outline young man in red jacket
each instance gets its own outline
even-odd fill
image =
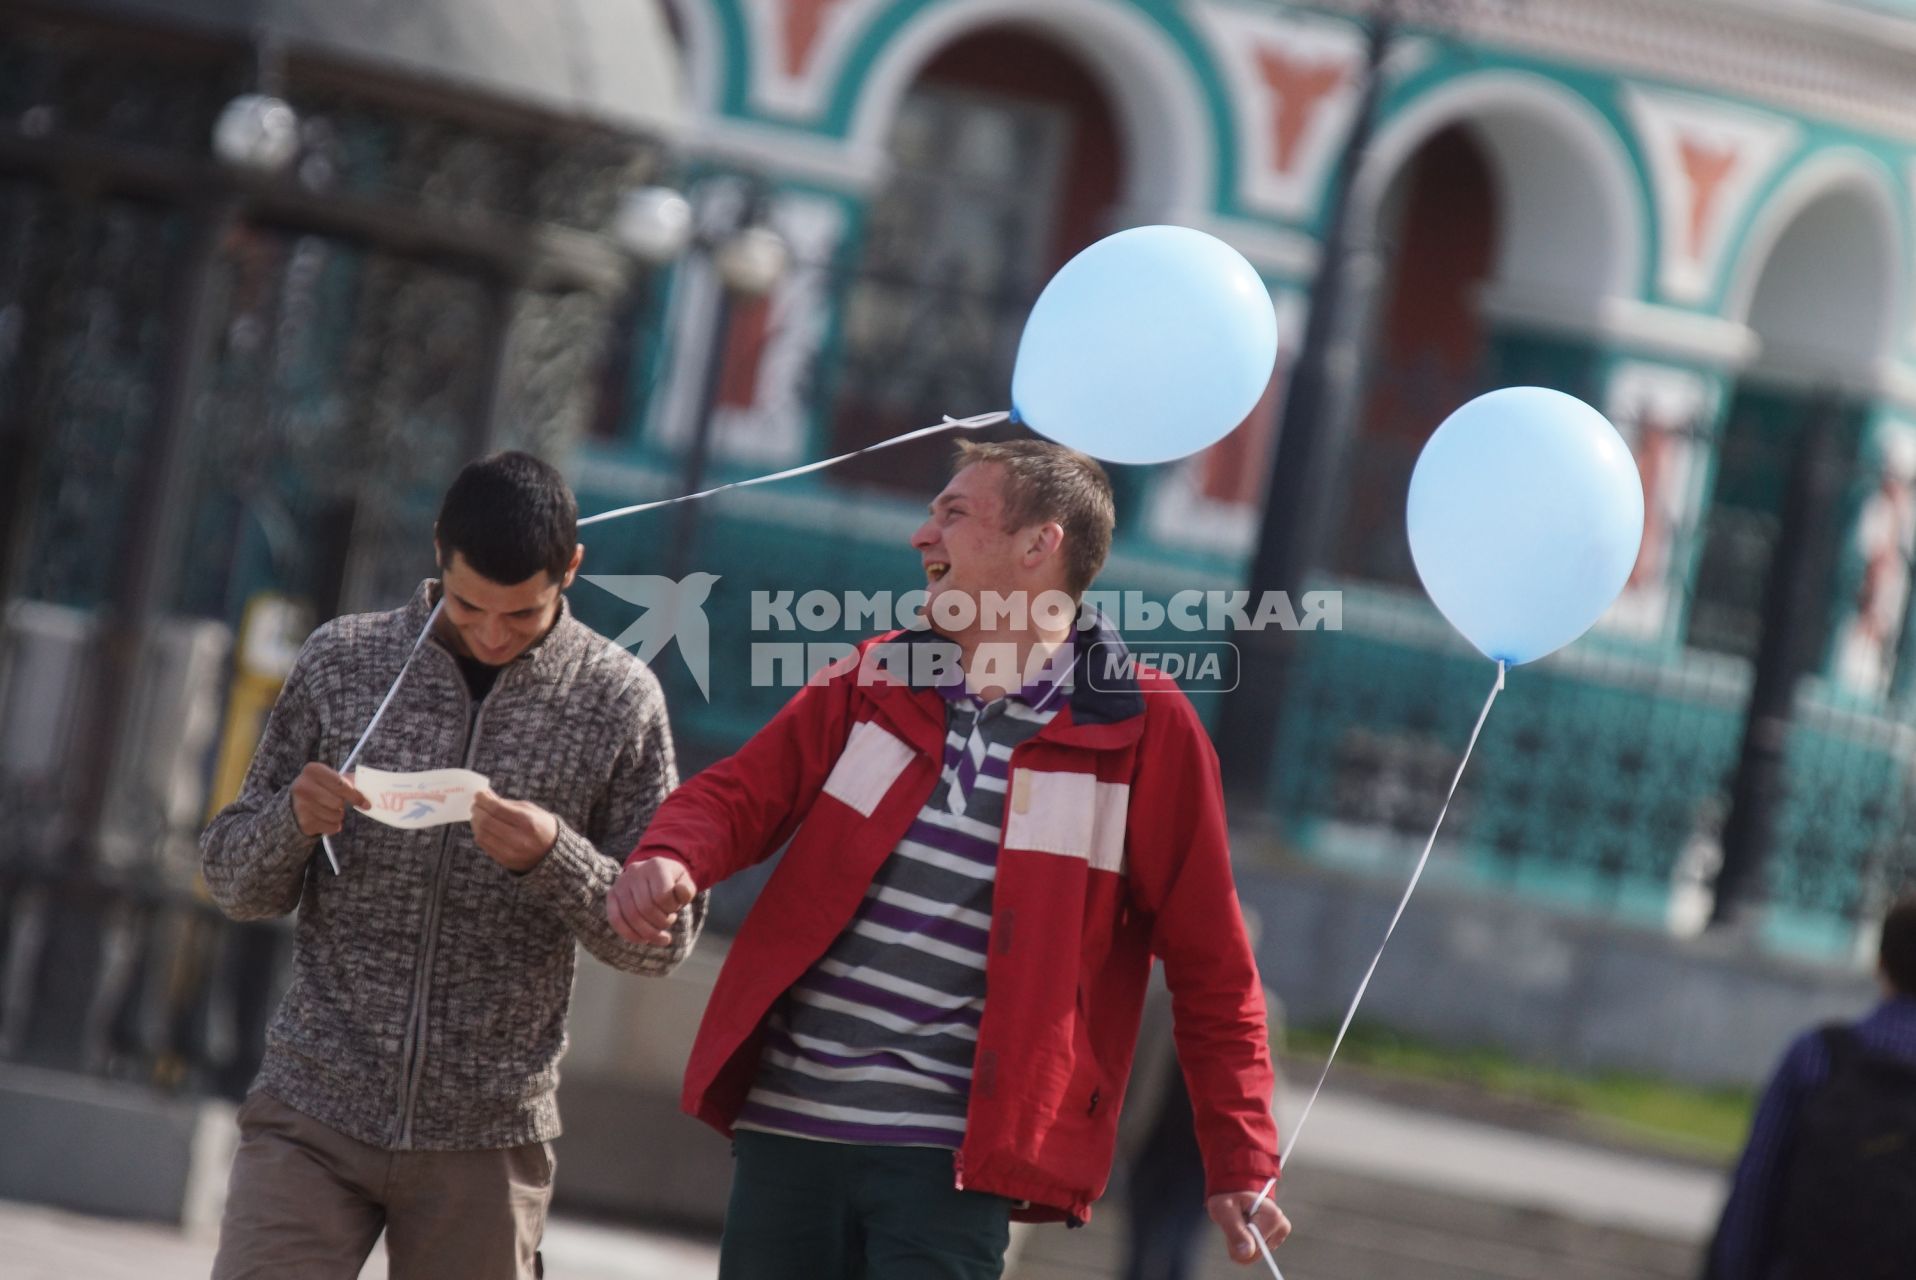
[[[611,924],[634,942],[663,942],[673,914],[697,892],[791,845],[734,941],[689,1058],[684,1107],[734,1138],[737,1164],[722,1246],[721,1280],[797,1277],[999,1277],[1011,1219],[1083,1221],[1106,1184],[1152,956],[1163,959],[1207,1177],[1207,1207],[1238,1261],[1255,1259],[1254,1231],[1281,1241],[1290,1224],[1268,1200],[1246,1218],[1277,1162],[1264,1005],[1233,886],[1216,755],[1189,702],[1163,674],[1133,665],[1107,620],[1077,603],[1107,556],[1115,517],[1109,481],[1096,462],[1056,445],[1032,442],[961,446],[958,469],[911,540],[926,568],[930,628],[877,637],[801,691],[735,755],[697,774],[662,805],[607,900]]]

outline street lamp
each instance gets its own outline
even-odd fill
[[[694,212],[688,199],[673,187],[647,186],[628,191],[620,200],[612,226],[612,235],[632,256],[649,265],[663,265],[680,257],[690,245],[694,230]]]
[[[693,189],[725,187],[697,201],[668,186],[645,186],[625,194],[615,214],[611,231],[625,249],[642,262],[660,266],[693,253],[708,261],[718,286],[708,345],[701,400],[681,473],[681,492],[689,494],[703,489],[709,456],[713,421],[736,303],[769,296],[791,268],[791,252],[784,238],[766,222],[766,190],[760,180],[713,176]],[[671,577],[683,577],[689,568],[697,520],[696,503],[681,505],[670,557]]]
[[[753,298],[768,295],[784,277],[789,266],[790,252],[783,238],[768,226],[750,225],[741,229],[718,246],[714,253],[714,266],[722,283],[728,292],[739,297]]]
[[[221,162],[236,170],[267,176],[281,172],[297,153],[299,146],[299,122],[297,114],[290,105],[278,97],[262,93],[246,93],[233,98],[222,111],[215,124],[212,143],[214,153]]]
[[[709,225],[701,227],[691,199],[672,187],[644,186],[623,195],[614,216],[612,234],[630,255],[650,265],[666,265],[695,250],[708,256],[725,290],[744,297],[765,296],[777,286],[790,265],[790,250],[782,236],[763,221],[763,193],[755,190],[746,197],[723,202],[734,207],[707,219]]]

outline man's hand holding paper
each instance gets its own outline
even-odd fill
[[[362,812],[368,817],[389,826],[413,829],[471,820],[474,797],[490,786],[488,777],[460,767],[407,773],[390,772],[362,766],[352,775],[352,784],[363,799]]]
[[[301,832],[310,837],[330,836],[341,832],[348,804],[363,810],[369,802],[352,781],[318,761],[306,764],[290,786],[290,798],[296,822]]]
[[[552,813],[530,802],[502,798],[483,788],[472,800],[470,819],[475,841],[481,850],[510,872],[525,873],[535,867],[554,846],[558,835],[558,822]]]
[[[520,874],[531,870],[556,843],[559,825],[554,815],[532,802],[503,798],[491,791],[489,778],[461,767],[399,774],[362,766],[349,779],[315,763],[301,776],[309,799],[301,809],[300,784],[295,785],[295,804],[302,828],[312,834],[333,834],[340,829],[346,803],[354,804],[364,815],[389,826],[412,829],[469,821],[478,847],[506,869]]]

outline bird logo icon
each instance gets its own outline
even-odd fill
[[[695,571],[676,581],[661,575],[580,575],[582,579],[645,611],[613,640],[618,646],[631,649],[649,666],[675,637],[682,658],[705,699],[709,701],[710,630],[703,607],[720,575]]]

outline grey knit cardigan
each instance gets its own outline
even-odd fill
[[[339,764],[367,725],[423,626],[439,586],[429,579],[402,610],[336,618],[308,638],[270,716],[239,798],[215,817],[201,838],[203,876],[218,906],[235,919],[264,919],[298,909],[292,982],[267,1032],[266,1056],[255,1088],[360,1141],[390,1149],[484,1149],[545,1140],[560,1133],[555,1094],[578,941],[607,964],[637,974],[665,975],[687,955],[704,921],[704,896],[680,914],[670,946],[634,946],[610,931],[605,896],[655,810],[677,780],[667,715],[657,680],[644,664],[573,618],[567,607],[541,641],[502,670],[488,696],[475,705],[452,654],[431,638],[423,645],[360,760],[368,766],[403,772],[464,765],[488,776],[496,794],[537,803],[559,818],[558,842],[531,872],[515,876],[478,849],[466,823],[414,830],[387,827],[353,812],[332,842],[342,867],[336,876],[293,818],[289,786],[307,761]]]

